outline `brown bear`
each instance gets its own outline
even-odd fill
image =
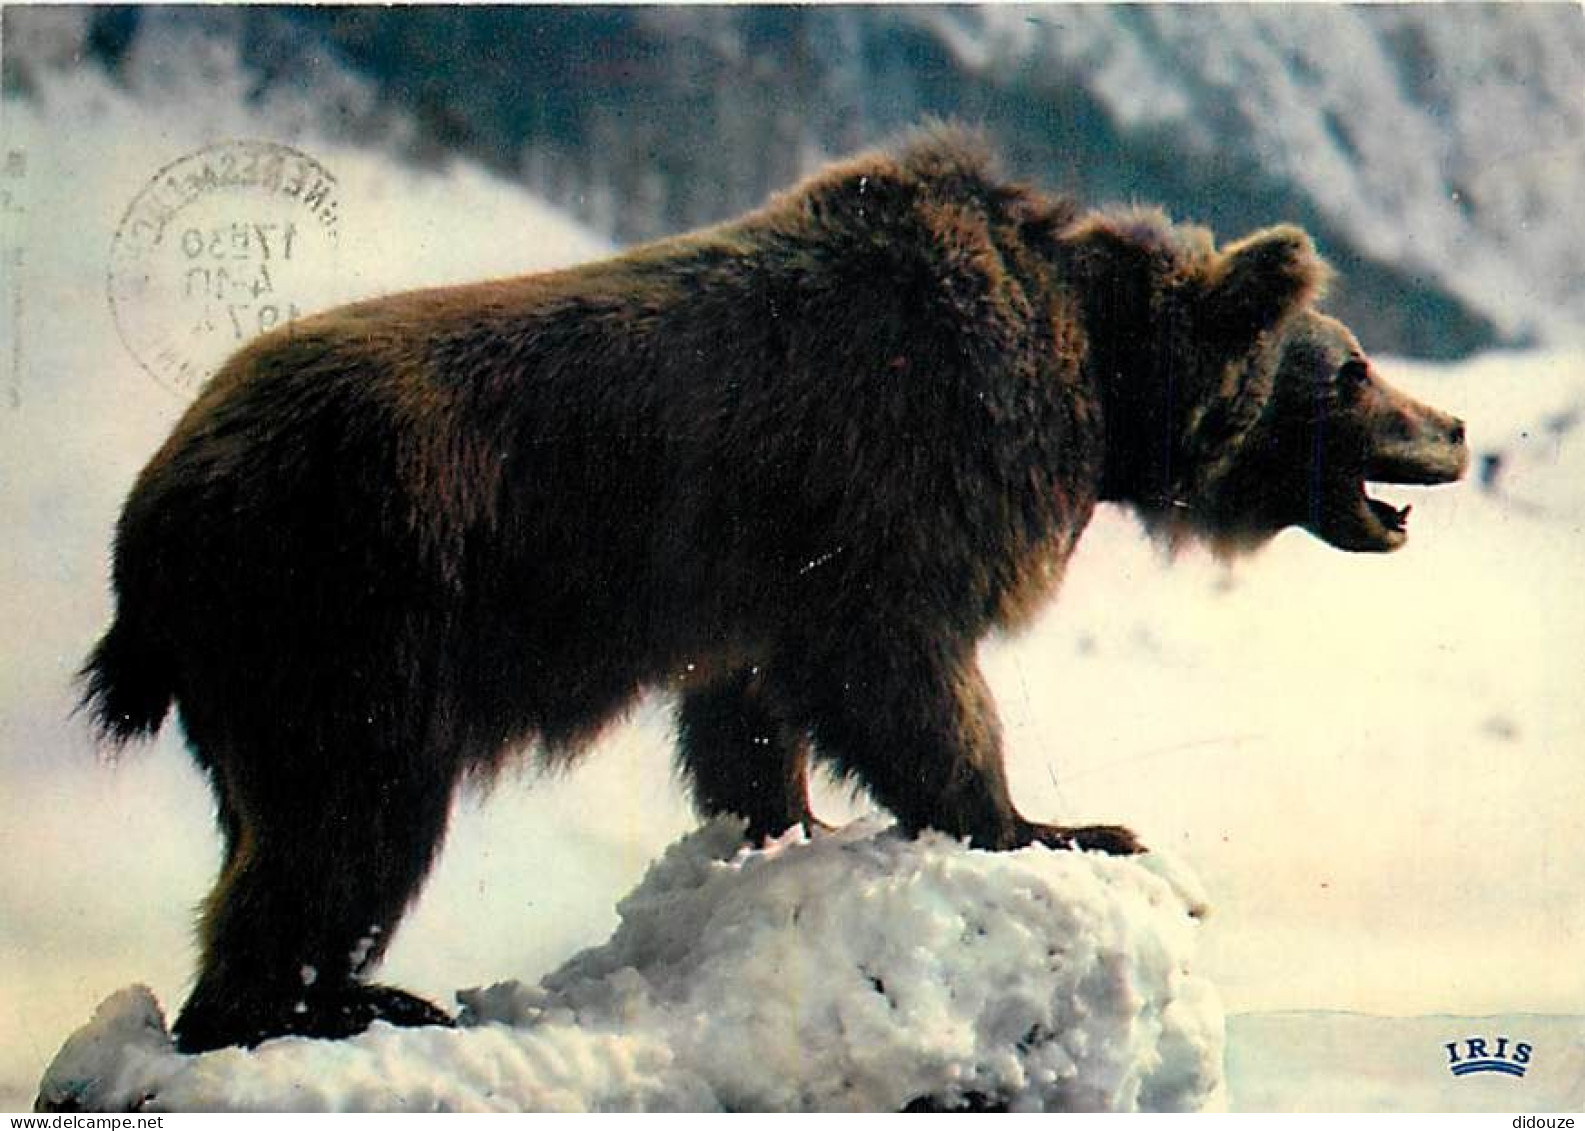
[[[1391,550],[1403,542],[1405,514],[1366,496],[1366,481],[1433,483],[1457,478],[1467,461],[1460,422],[1390,391],[1344,327],[1314,309],[1327,273],[1302,231],[1277,226],[1219,250],[1208,233],[1147,211],[1092,214],[999,175],[976,136],[936,127],[896,148],[839,163],[740,219],[566,271],[383,297],[323,313],[255,340],[218,371],[136,482],[118,526],[114,560],[117,617],[85,667],[85,700],[109,740],[153,734],[172,705],[217,797],[225,864],[202,916],[202,970],[175,1027],[182,1050],[254,1043],[278,1034],[349,1035],[373,1022],[446,1023],[446,1014],[409,994],[364,982],[433,862],[459,780],[489,773],[526,744],[552,762],[569,760],[646,688],[676,694],[680,762],[700,812],[739,814],[752,838],[813,822],[805,785],[811,758],[865,787],[906,832],[936,828],[990,850],[1031,843],[1136,852],[1125,828],[1048,826],[1025,819],[1009,799],[995,708],[975,658],[982,637],[1026,620],[1052,590],[1097,501],[1129,504],[1166,540],[1197,534],[1225,551],[1248,548],[1295,523],[1348,550]]]

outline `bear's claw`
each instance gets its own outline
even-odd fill
[[[1134,855],[1144,853],[1147,849],[1130,829],[1122,826],[1105,825],[1075,826],[1070,827],[1031,823],[1028,828],[1028,843],[1040,843],[1052,848],[1102,852],[1113,855]]]

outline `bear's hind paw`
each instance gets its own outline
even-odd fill
[[[394,987],[348,983],[322,988],[310,994],[260,998],[243,992],[218,1007],[210,1000],[189,1003],[176,1023],[175,1034],[178,1051],[191,1055],[229,1046],[253,1047],[269,1039],[292,1036],[322,1039],[342,1039],[361,1033],[378,1020],[404,1028],[429,1026],[454,1027],[454,1019],[432,1003]]]

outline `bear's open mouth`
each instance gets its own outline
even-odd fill
[[[1406,533],[1408,517],[1413,506],[1407,504],[1399,509],[1384,501],[1367,495],[1365,499],[1374,517],[1388,533]]]
[[[1369,495],[1366,489],[1367,481],[1362,479],[1321,500],[1311,528],[1330,544],[1342,549],[1361,552],[1383,552],[1397,549],[1407,541],[1407,523],[1411,506],[1398,507]]]
[[[1370,495],[1366,489],[1366,482],[1361,483],[1359,493],[1370,519],[1371,533],[1381,549],[1396,549],[1407,540],[1407,522],[1413,506],[1406,504],[1400,508]]]
[[[1341,549],[1363,552],[1384,552],[1398,549],[1407,541],[1410,504],[1399,507],[1368,494],[1368,485],[1404,485],[1427,486],[1450,482],[1459,478],[1463,468],[1463,452],[1460,446],[1431,458],[1410,462],[1399,459],[1371,461],[1358,478],[1321,499],[1313,530],[1329,543]]]

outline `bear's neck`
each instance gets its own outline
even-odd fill
[[[1207,368],[1185,336],[1157,326],[1139,335],[1092,343],[1089,367],[1103,409],[1105,450],[1099,499],[1133,507],[1151,532],[1175,545],[1186,538],[1218,540],[1226,533],[1225,492],[1246,445],[1269,415],[1272,387],[1269,370],[1246,358]]]
[[[1105,450],[1100,487],[1101,500],[1134,506],[1148,519],[1185,503],[1181,496],[1190,469],[1184,441],[1190,429],[1192,411],[1200,391],[1189,386],[1196,376],[1192,361],[1174,360],[1172,334],[1143,321],[1130,323],[1137,331],[1090,339],[1087,369],[1099,395],[1104,418]],[[1182,344],[1192,352],[1177,357],[1193,358],[1192,344]]]

